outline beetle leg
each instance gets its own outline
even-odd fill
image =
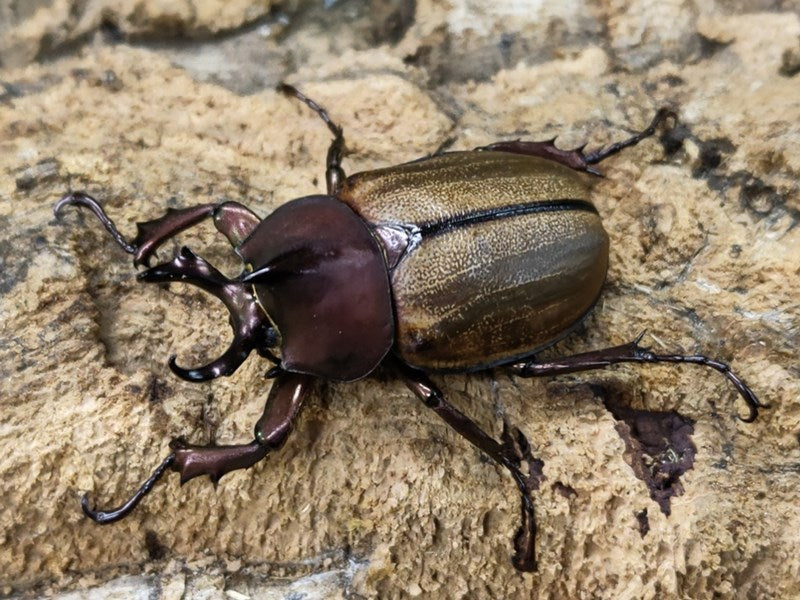
[[[232,446],[197,446],[173,442],[175,461],[171,468],[180,473],[181,484],[200,475],[208,475],[215,484],[223,475],[234,470],[248,468],[265,457],[268,453],[278,450],[286,441],[292,429],[295,420],[314,381],[313,376],[284,372],[273,381],[264,412],[255,425],[255,440],[249,444]]]
[[[135,254],[137,250],[136,245],[130,242],[119,232],[114,223],[106,214],[100,204],[92,197],[87,194],[80,192],[67,193],[54,205],[54,215],[59,218],[64,207],[72,205],[85,207],[92,211],[98,218],[120,247],[126,252],[130,254]]]
[[[345,146],[343,131],[341,127],[333,123],[327,111],[313,100],[307,97],[294,87],[285,83],[280,83],[277,90],[289,96],[293,96],[307,105],[325,122],[334,137],[329,147],[326,160],[326,182],[328,195],[337,196],[341,185],[346,177],[341,165],[341,161]]]
[[[169,262],[160,264],[140,273],[138,279],[147,282],[181,282],[198,286],[221,300],[229,310],[234,334],[234,339],[227,351],[216,360],[202,367],[193,369],[184,369],[176,364],[174,354],[169,360],[169,366],[177,376],[190,381],[204,381],[233,373],[242,363],[254,348],[268,346],[267,338],[270,334],[269,322],[254,297],[251,286],[235,281],[230,280],[209,263],[192,252],[187,247],[183,247],[178,255]]]
[[[657,112],[648,127],[625,140],[621,141],[587,154],[584,152],[585,144],[571,150],[561,150],[555,146],[555,138],[539,142],[528,142],[519,140],[498,142],[474,149],[480,151],[499,151],[541,157],[554,161],[576,170],[585,172],[602,177],[601,172],[589,166],[598,163],[605,159],[654,135],[656,130],[660,124],[669,118],[676,120],[678,116],[672,111],[661,107]]]
[[[619,153],[624,149],[636,145],[643,140],[654,135],[659,125],[667,119],[672,119],[675,123],[677,120],[677,114],[673,111],[667,108],[662,107],[656,113],[647,128],[631,136],[625,140],[615,143],[591,153],[584,155],[584,160],[586,164],[596,164],[615,154]]]
[[[284,373],[275,380],[269,394],[264,412],[255,427],[255,440],[248,444],[221,446],[197,446],[174,441],[170,444],[172,451],[130,499],[117,508],[109,510],[98,510],[90,508],[88,495],[84,495],[81,501],[83,511],[90,518],[100,524],[112,523],[128,515],[151,490],[168,468],[179,473],[181,484],[197,476],[206,475],[215,483],[224,475],[234,470],[249,468],[264,458],[268,453],[278,450],[286,441],[313,381],[312,376]]]
[[[532,474],[541,468],[541,462],[532,457],[529,444],[522,432],[515,428],[510,429],[505,423],[502,438],[504,443],[499,443],[485,432],[472,420],[446,401],[442,393],[425,374],[411,369],[402,365],[398,365],[405,383],[426,406],[434,411],[449,425],[498,464],[509,470],[519,490],[521,499],[521,525],[514,538],[514,553],[512,562],[519,571],[536,571],[535,548],[536,528],[533,503],[529,493],[538,486]],[[527,462],[529,474],[525,475],[520,469],[521,460]]]
[[[514,373],[522,377],[533,377],[547,375],[552,375],[603,368],[614,364],[627,362],[638,363],[690,363],[709,367],[723,374],[733,385],[748,405],[749,413],[747,417],[738,417],[744,422],[752,422],[758,417],[758,408],[768,408],[768,405],[761,402],[743,380],[730,369],[729,365],[702,355],[658,355],[639,345],[644,333],[643,331],[636,339],[626,344],[594,351],[542,361],[529,361],[512,364],[511,368]]]
[[[165,241],[210,216],[214,218],[216,228],[227,237],[233,246],[237,246],[248,236],[260,221],[256,215],[240,204],[233,202],[227,202],[220,205],[206,204],[180,209],[170,209],[161,217],[147,222],[137,223],[137,236],[133,241],[129,241],[119,232],[114,223],[107,215],[98,201],[84,192],[72,192],[61,198],[54,207],[54,213],[58,217],[65,206],[77,206],[87,208],[93,212],[123,250],[134,255],[134,265],[147,265],[155,252]]]
[[[80,206],[90,209],[98,218],[119,245],[127,252],[134,255],[134,265],[147,264],[149,259],[161,244],[181,231],[198,223],[213,213],[215,206],[210,203],[182,209],[169,209],[165,215],[157,219],[142,223],[137,223],[137,237],[130,243],[116,228],[112,220],[107,216],[102,207],[93,197],[81,192],[74,192],[66,195],[59,200],[53,209],[57,218],[63,208],[70,205]]]
[[[213,219],[217,230],[224,234],[235,249],[252,233],[261,220],[257,215],[241,204],[234,202],[226,202],[216,206],[213,212]]]

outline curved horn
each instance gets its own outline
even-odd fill
[[[179,377],[187,381],[200,382],[232,374],[242,363],[253,349],[267,341],[270,326],[268,320],[259,306],[249,286],[244,283],[230,280],[209,263],[184,246],[178,255],[169,262],[157,265],[140,273],[138,279],[148,282],[181,282],[198,286],[221,300],[230,312],[234,338],[230,346],[220,357],[201,367],[188,369],[178,366],[174,354],[169,360],[170,369]]]
[[[248,356],[252,348],[240,345],[235,339],[227,350],[218,358],[203,366],[192,368],[184,368],[177,365],[176,360],[176,355],[171,355],[168,361],[169,367],[175,375],[187,381],[200,382],[211,380],[223,376],[227,376],[233,373],[244,361]]]

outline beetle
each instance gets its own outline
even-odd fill
[[[341,164],[345,146],[343,129],[334,123],[325,109],[286,83],[278,89],[308,105],[325,123],[333,136],[326,158],[327,193],[291,200],[262,220],[241,204],[231,201],[169,210],[162,217],[137,225],[137,238],[127,241],[96,200],[84,192],[70,192],[53,207],[57,217],[70,204],[91,210],[122,249],[133,256],[134,266],[147,266],[137,277],[143,282],[181,282],[198,286],[221,300],[229,310],[234,334],[231,345],[218,359],[198,368],[181,368],[172,355],[168,366],[180,378],[197,383],[232,374],[253,350],[274,364],[267,374],[274,380],[251,443],[222,446],[171,442],[171,452],[127,502],[112,510],[92,509],[86,494],[81,502],[84,513],[99,524],[111,523],[128,515],[168,469],[179,472],[181,483],[205,474],[215,482],[228,472],[250,467],[284,444],[315,379],[349,382],[368,376],[381,364],[394,371],[423,403],[492,460],[509,471],[521,495],[521,524],[515,535],[512,563],[521,571],[535,570],[535,523],[530,481],[534,459],[523,431],[505,423],[499,442],[448,402],[428,374],[476,371],[503,366],[523,378],[603,368],[616,363],[691,363],[720,371],[735,387],[750,409],[742,420],[750,423],[765,406],[727,364],[701,355],[656,354],[640,345],[641,335],[628,344],[542,361],[535,355],[572,332],[597,302],[608,269],[609,239],[589,198],[587,175],[601,175],[593,165],[655,134],[660,124],[678,117],[662,108],[645,129],[620,142],[587,154],[582,146],[568,151],[557,148],[554,141],[500,141],[468,151],[440,152],[404,164],[346,176]],[[150,267],[150,259],[166,240],[209,217],[245,264],[241,275],[231,280],[185,246],[172,260]]]

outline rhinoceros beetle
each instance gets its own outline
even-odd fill
[[[590,153],[558,149],[553,142],[501,141],[469,151],[439,153],[400,165],[346,176],[340,164],[345,146],[342,128],[331,120],[326,110],[288,84],[279,89],[305,103],[323,120],[333,135],[326,162],[327,194],[307,196],[282,205],[263,220],[239,203],[205,204],[167,212],[163,217],[139,224],[136,239],[128,242],[95,199],[84,193],[69,193],[54,206],[56,215],[69,204],[89,208],[137,266],[148,266],[137,278],[146,282],[181,282],[196,285],[222,300],[230,312],[234,341],[219,358],[200,368],[182,368],[172,356],[168,366],[179,377],[196,383],[232,374],[254,350],[275,365],[268,373],[274,380],[252,442],[240,445],[202,446],[173,441],[170,453],[130,499],[115,510],[91,510],[86,494],[81,501],[85,514],[98,523],[110,523],[128,515],[168,469],[179,472],[182,483],[203,474],[215,481],[230,471],[250,467],[284,444],[314,380],[351,381],[368,376],[381,364],[394,371],[423,403],[496,463],[508,469],[521,492],[521,525],[515,536],[513,565],[523,571],[535,570],[535,525],[530,481],[533,458],[527,439],[518,428],[505,425],[499,442],[450,404],[429,377],[429,373],[476,371],[503,366],[523,378],[603,368],[616,363],[693,363],[717,369],[734,385],[750,409],[743,421],[753,421],[764,404],[726,364],[700,355],[656,354],[640,345],[641,336],[626,344],[560,358],[537,360],[535,354],[566,336],[594,306],[606,277],[609,239],[590,200],[584,174],[599,175],[594,165],[654,134],[661,123],[677,117],[665,108],[658,111],[647,128],[625,140]],[[242,274],[232,280],[185,247],[171,260],[149,268],[149,261],[161,243],[209,217],[245,263]]]

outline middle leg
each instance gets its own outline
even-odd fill
[[[345,144],[342,127],[334,123],[325,109],[314,101],[289,84],[281,83],[277,89],[288,96],[292,96],[304,103],[320,117],[328,127],[334,137],[329,147],[326,160],[326,174],[327,194],[337,196],[339,190],[346,177],[341,165],[342,156],[345,148]]]

